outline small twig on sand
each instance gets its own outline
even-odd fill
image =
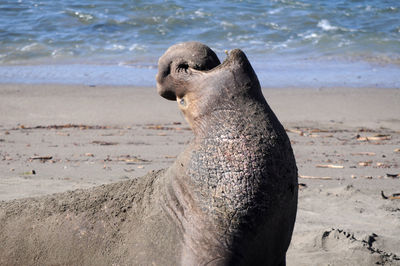
[[[383,199],[389,199],[393,200],[396,199],[400,199],[400,193],[395,193],[390,196],[386,196],[383,191],[381,191],[381,195]]]
[[[105,146],[112,145],[116,145],[119,143],[115,142],[100,141],[94,140],[96,141],[92,141],[92,144],[97,144]]]
[[[333,164],[326,165],[322,165],[320,164],[315,166],[318,168],[330,168],[339,169],[343,169],[344,167],[345,166],[339,165],[331,165]]]
[[[363,162],[359,162],[358,165],[363,166],[370,166],[372,163],[372,161],[365,161]]]
[[[332,180],[332,178],[330,177],[321,177],[309,176],[299,175],[299,178],[308,179],[315,179],[328,180]]]
[[[377,134],[377,135],[369,137],[362,137],[359,135],[357,135],[357,140],[362,141],[368,141],[385,140],[389,140],[391,139],[391,135],[385,134]]]
[[[34,170],[30,170],[32,171],[28,171],[21,174],[23,175],[36,175],[36,171]]]
[[[399,178],[400,176],[400,174],[392,174],[386,173],[387,178],[388,177],[395,178]]]
[[[50,160],[54,157],[51,156],[34,156],[29,158],[31,159],[29,160],[39,160],[43,161]]]
[[[327,133],[331,131],[322,129],[317,128],[313,128],[315,129],[310,129],[310,132],[313,133]]]
[[[127,163],[128,164],[145,163],[149,163],[152,161],[148,160],[139,158],[135,156],[132,156],[128,155],[126,156],[122,156],[117,158],[118,161],[123,161]]]
[[[305,133],[301,130],[295,129],[286,129],[287,132],[298,134],[298,135],[303,136],[304,134]]]
[[[333,136],[332,134],[326,135],[322,135],[313,133],[307,136],[310,136],[308,137],[317,138],[332,138]]]
[[[178,131],[183,130],[192,130],[188,127],[174,127],[159,125],[149,125],[145,128],[147,129],[158,130],[174,130]]]
[[[75,124],[65,124],[63,125],[50,125],[46,126],[42,125],[34,126],[31,127],[31,126],[20,125],[19,127],[15,128],[13,128],[13,130],[26,129],[30,129],[28,130],[35,129],[62,129],[77,128],[82,130],[91,129],[109,129],[112,127],[108,126],[91,125]]]
[[[371,156],[375,156],[377,154],[373,152],[358,152],[356,153],[351,153],[352,156],[361,155]]]

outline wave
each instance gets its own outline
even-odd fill
[[[316,2],[311,0],[237,1],[200,2],[185,0],[135,2],[124,0],[113,2],[94,0],[74,0],[59,2],[44,0],[39,2],[31,1],[7,1],[0,1],[0,64],[11,64],[33,60],[54,60],[69,59],[79,61],[97,62],[101,59],[117,62],[122,58],[132,57],[144,62],[155,62],[168,46],[178,42],[193,40],[204,42],[219,52],[235,48],[241,48],[251,55],[261,58],[277,55],[308,58],[313,57],[338,57],[354,55],[352,60],[367,60],[356,54],[368,54],[377,58],[397,58],[400,53],[400,2],[391,0],[376,5],[374,0],[359,1],[328,1]],[[390,61],[397,64],[397,59]]]

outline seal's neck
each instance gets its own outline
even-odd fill
[[[196,191],[200,191],[199,196],[215,209],[223,208],[228,212],[234,212],[247,209],[257,194],[265,172],[265,154],[269,153],[271,139],[277,139],[279,134],[275,129],[281,127],[275,116],[265,102],[247,101],[238,106],[232,105],[227,108],[213,111],[202,121],[194,141],[194,146],[186,173],[192,180]]]
[[[267,123],[270,119],[274,120],[273,113],[269,107],[260,91],[260,94],[254,95],[240,95],[236,94],[232,95],[227,94],[226,98],[215,101],[205,107],[203,112],[198,116],[193,118],[191,122],[192,129],[195,135],[195,140],[200,140],[206,138],[221,138],[221,136],[232,135],[240,135],[245,133],[247,127],[253,124]]]

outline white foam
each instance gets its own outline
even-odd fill
[[[273,9],[269,11],[268,10],[268,14],[269,14],[273,15],[281,12],[282,10],[282,8],[275,8],[277,9]]]
[[[349,40],[341,40],[338,44],[337,46],[339,47],[343,47],[348,46],[352,44],[353,44],[353,42]]]
[[[317,34],[315,33],[311,33],[309,34],[304,36],[304,39],[315,39],[321,37]]]
[[[76,11],[74,14],[76,15],[74,16],[76,16],[84,21],[88,21],[87,22],[94,19],[94,17],[90,14],[81,13]]]
[[[20,51],[25,52],[36,50],[41,47],[40,46],[39,44],[35,42],[36,43],[32,43],[21,48]]]
[[[125,50],[126,47],[123,45],[118,44],[114,44],[110,46],[108,46],[104,49],[108,50],[115,51],[121,50]]]
[[[220,24],[225,30],[227,27],[234,27],[235,25],[229,22],[225,21],[221,21]]]
[[[197,10],[193,13],[196,15],[196,16],[200,18],[204,18],[206,15],[206,13],[201,9]]]
[[[148,50],[146,48],[146,46],[135,43],[133,44],[129,47],[129,51],[144,51]]]
[[[328,20],[324,19],[322,19],[322,20],[318,22],[317,26],[321,28],[325,31],[331,31],[336,30],[339,28],[335,26],[332,26]]]

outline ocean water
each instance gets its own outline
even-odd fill
[[[193,1],[189,0],[159,1],[144,1],[66,0],[62,1],[40,0],[0,0],[0,83],[67,83],[154,86],[158,59],[169,46],[179,42],[195,40],[209,45],[219,56],[222,61],[225,56],[224,51],[239,47],[249,56],[263,87],[391,87],[400,88],[400,1],[357,0],[347,1],[343,0],[321,1],[308,0],[242,1]]]

